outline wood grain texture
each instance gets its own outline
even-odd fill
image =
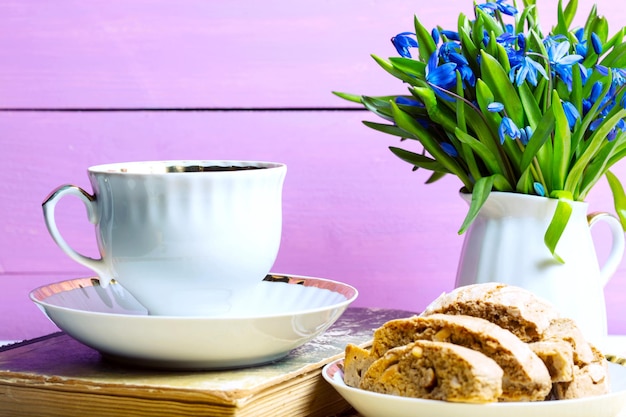
[[[372,118],[366,113],[322,112],[261,112],[227,113],[203,112],[123,113],[33,113],[3,114],[0,118],[0,131],[12,133],[0,138],[5,160],[0,167],[0,265],[5,275],[0,275],[0,285],[11,285],[20,273],[42,274],[52,281],[93,274],[73,263],[54,244],[45,229],[40,204],[53,187],[71,182],[91,191],[85,171],[89,165],[113,161],[157,159],[259,159],[286,162],[288,170],[284,191],[284,219],[283,238],[274,271],[334,279],[353,284],[361,293],[355,305],[420,310],[442,292],[452,289],[462,238],[456,234],[467,208],[457,195],[460,183],[452,176],[432,185],[423,185],[427,173],[411,173],[411,167],[394,157],[386,148],[397,140],[362,127],[359,120]],[[84,207],[77,201],[66,199],[58,207],[60,229],[77,248],[92,256],[97,256],[92,225],[87,222]],[[611,331],[626,330],[626,323],[619,312],[626,290],[626,267],[622,266],[607,288]],[[592,210],[612,211],[608,187],[602,182],[589,198]],[[598,253],[605,253],[608,243],[600,225]],[[626,179],[626,163],[621,163],[614,172]],[[11,333],[1,334],[11,326],[0,326],[0,339],[10,339]]]
[[[372,94],[389,94],[404,91],[404,86],[391,78],[370,59],[371,52],[384,57],[396,55],[388,38],[399,32],[411,29],[414,12],[428,26],[454,27],[458,13],[471,11],[472,1],[430,2],[367,0],[303,0],[294,5],[285,0],[220,2],[199,0],[155,1],[0,0],[0,108],[78,108],[111,109],[105,112],[40,112],[0,111],[0,339],[11,339],[50,331],[43,318],[32,330],[22,318],[41,313],[27,300],[28,291],[39,284],[92,274],[66,258],[52,241],[44,227],[40,203],[55,186],[70,182],[89,189],[85,168],[98,163],[153,159],[264,159],[285,162],[289,166],[284,195],[284,235],[274,271],[336,279],[355,285],[361,293],[356,305],[419,310],[439,294],[452,288],[462,239],[456,232],[467,210],[456,194],[460,184],[453,177],[425,187],[426,174],[413,172],[386,149],[398,141],[365,128],[359,121],[377,119],[366,112],[347,111],[266,111],[262,112],[150,111],[122,111],[127,109],[219,107],[310,108],[351,106],[330,94],[332,90]],[[97,255],[92,228],[79,201],[65,200],[60,205],[60,227],[72,244],[92,257]],[[619,308],[626,303],[626,261],[622,263],[615,277],[606,287],[610,331],[626,333],[626,320]],[[612,29],[626,24],[620,1],[599,0],[599,13],[609,16]],[[604,181],[588,197],[592,210],[612,211],[612,201]],[[556,1],[540,3],[544,26],[552,25]],[[600,226],[595,231],[600,259],[606,251],[608,233]],[[626,162],[615,167],[615,173],[625,182]],[[593,0],[579,0],[581,13],[590,10]]]
[[[394,1],[392,8],[383,0],[358,1],[304,0],[293,3],[283,0],[256,1],[238,0],[225,2],[197,0],[166,1],[135,0],[131,2],[63,0],[59,3],[37,0],[27,2],[3,0],[0,4],[0,92],[0,107],[185,107],[350,106],[331,94],[332,90],[386,94],[387,90],[404,91],[404,87],[385,74],[370,57],[371,52],[387,57],[396,55],[389,38],[412,28],[416,2],[405,0]],[[455,25],[458,5],[443,2],[438,5],[437,21],[442,24]],[[463,9],[471,12],[471,1]]]

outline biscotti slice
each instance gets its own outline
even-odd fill
[[[574,363],[579,366],[591,363],[595,359],[594,354],[590,345],[586,340],[574,320],[567,318],[558,318],[551,321],[550,325],[544,334],[543,341],[564,341],[572,346]]]
[[[594,346],[590,345],[594,358],[590,363],[582,366],[574,366],[574,375],[572,381],[568,382],[556,383],[553,385],[552,398],[558,400],[579,398],[600,395],[610,392],[610,383],[608,366],[608,362],[602,353]]]
[[[522,288],[501,283],[489,282],[458,287],[449,293],[445,293],[433,301],[423,312],[423,316],[439,313],[468,315],[483,318],[509,330],[525,342],[532,342],[541,340],[544,333],[553,319],[560,316],[552,305],[536,296],[531,292]]]
[[[464,347],[444,342],[416,341],[416,342],[389,350],[385,355],[374,362],[367,370],[363,377],[360,388],[375,392],[410,397],[457,402],[480,403],[496,402],[501,395],[503,371],[493,360],[478,352]]]
[[[574,356],[572,346],[567,342],[563,340],[555,340],[553,341],[542,341],[530,343],[529,346],[533,351],[544,363],[550,374],[552,382],[569,382],[573,380],[574,374]]]
[[[419,340],[426,340],[452,343],[478,351],[495,360],[504,372],[502,401],[543,401],[551,390],[552,382],[548,370],[541,359],[531,350],[529,346],[509,331],[502,328],[495,324],[480,318],[462,315],[433,314],[429,316],[419,316],[389,321],[375,331],[370,356],[381,357],[390,349]]]
[[[345,349],[344,368],[344,381],[348,386],[355,387],[359,387],[362,377],[364,373],[374,360],[374,358],[370,356],[370,350],[362,348],[353,344],[348,344]]]

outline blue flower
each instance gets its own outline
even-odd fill
[[[469,83],[472,87],[474,87],[476,83],[476,78],[471,68],[467,65],[462,65],[457,67],[457,69],[461,75],[461,78],[465,86],[465,82]]]
[[[606,76],[609,74],[609,70],[606,66],[598,64],[598,65],[595,66],[595,68],[601,75]]]
[[[590,124],[589,129],[590,131],[594,131],[603,123],[604,119],[604,117],[600,117],[596,119]]]
[[[626,128],[626,123],[624,119],[620,119],[616,124],[614,128],[607,134],[607,139],[609,142],[614,141],[618,134],[623,133]]]
[[[476,7],[477,7],[485,12],[492,14],[497,10],[497,6],[496,3],[491,2],[487,2],[487,3],[477,5]]]
[[[537,195],[544,197],[546,195],[544,186],[540,183],[538,182],[534,182],[533,185],[533,187]]]
[[[515,7],[514,7],[510,5],[503,3],[507,0],[496,0],[496,3],[498,7],[498,10],[504,14],[511,16],[517,15],[518,11]]]
[[[457,65],[457,69],[461,75],[461,78],[464,83],[470,83],[468,84],[475,87],[476,78],[465,56],[461,54],[461,45],[456,42],[449,41],[444,43],[443,43],[439,50],[439,57],[446,63],[453,63]]]
[[[580,115],[577,109],[571,102],[567,101],[563,101],[563,108],[566,118],[567,118],[570,129],[574,129],[573,128],[576,123],[580,118]]]
[[[599,37],[596,33],[592,33],[591,36],[592,45],[594,50],[597,55],[601,55],[603,50],[603,46],[601,41]]]
[[[501,111],[504,110],[504,106],[502,103],[498,102],[492,102],[487,105],[487,110],[490,112],[496,113]]]
[[[457,157],[458,155],[458,153],[454,146],[451,144],[446,142],[442,142],[440,145],[443,151],[447,154],[452,157]]]
[[[593,71],[593,70],[594,69],[585,67],[582,63],[578,63],[579,70],[582,80],[582,84],[585,85],[589,77]]]
[[[522,51],[524,51],[526,46],[526,39],[523,33],[519,33],[517,36],[517,40],[518,48]]]
[[[457,64],[452,62],[448,62],[438,66],[438,56],[437,52],[434,52],[429,59],[426,71],[426,81],[439,88],[435,88],[435,92],[447,100],[453,100],[453,98],[445,94],[441,94],[440,89],[446,90],[450,90],[456,86],[456,72]]]
[[[431,32],[431,35],[435,44],[438,44],[440,40],[440,33],[438,29],[437,28],[433,28]]]
[[[409,51],[409,47],[418,47],[418,43],[417,40],[410,36],[417,36],[413,33],[409,32],[403,32],[390,39],[392,43],[396,49],[400,56],[407,58],[411,58],[411,55]]]
[[[446,62],[450,62],[450,55],[454,53],[460,54],[461,50],[461,46],[458,42],[449,41],[443,43],[439,49],[439,56]]]
[[[440,32],[442,36],[443,36],[449,40],[452,41],[460,41],[460,37],[458,33],[458,32],[447,30],[441,30]]]
[[[600,81],[596,81],[592,87],[588,98],[583,99],[583,114],[586,114],[590,110],[594,103],[600,99],[600,95],[603,89],[603,83]]]
[[[512,83],[515,79],[516,86],[520,86],[523,82],[527,80],[534,86],[536,86],[538,82],[537,75],[538,71],[545,79],[549,79],[543,66],[529,57],[525,56],[519,64],[511,68],[509,75],[509,77]]]
[[[486,12],[493,15],[495,11],[499,11],[504,14],[511,16],[513,16],[518,13],[517,9],[510,5],[503,3],[507,0],[496,0],[496,2],[489,2],[482,4],[476,6]]]
[[[569,54],[570,42],[566,40],[561,42],[550,42],[549,46],[547,51],[550,62],[554,65],[570,66],[581,61],[583,57],[577,54]]]
[[[614,69],[613,70],[613,84],[617,86],[623,86],[626,82],[626,70],[625,70],[621,68],[616,68]]]
[[[583,56],[587,56],[588,49],[587,44],[586,36],[583,28],[578,28],[574,33],[575,37],[578,42],[574,45],[574,49],[576,53],[577,54]]]
[[[545,42],[547,46],[548,57],[553,70],[565,83],[570,91],[572,87],[572,66],[583,59],[582,55],[574,54],[569,54],[570,43],[566,40],[559,42],[557,37],[550,38],[547,38]]]
[[[533,129],[529,126],[524,127],[526,128],[520,129],[520,140],[523,145],[527,145],[533,133]]]
[[[519,129],[515,124],[511,118],[507,117],[503,117],[499,127],[499,135],[501,144],[504,144],[507,136],[513,139],[517,139],[521,138],[521,133]]]
[[[495,39],[497,40],[496,41],[501,44],[507,46],[512,46],[514,45],[516,40],[517,40],[517,34],[515,33],[515,29],[512,25],[508,24],[504,27],[505,31]]]
[[[396,104],[410,106],[418,107],[422,108],[425,107],[423,103],[417,100],[410,98],[402,96],[399,96],[395,98],[395,100]]]

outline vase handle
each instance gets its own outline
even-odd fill
[[[604,287],[608,282],[617,269],[621,261],[624,254],[625,242],[624,231],[619,220],[614,216],[605,212],[595,212],[597,213],[592,213],[587,216],[588,223],[590,228],[598,221],[605,221],[608,225],[612,234],[612,246],[607,259],[601,268],[600,273],[601,286]]]

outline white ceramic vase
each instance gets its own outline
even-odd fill
[[[606,213],[587,214],[588,204],[583,202],[574,202],[570,220],[556,248],[556,252],[565,262],[557,262],[544,243],[544,235],[555,211],[558,200],[536,196],[501,192],[492,192],[465,236],[456,279],[456,286],[485,282],[501,282],[526,288],[554,304],[561,314],[574,319],[588,339],[602,345],[607,333],[607,320],[604,287],[618,267],[624,253],[624,233],[618,219]],[[599,221],[605,221],[611,230],[612,246],[605,262],[600,268],[591,233],[591,227]],[[469,203],[472,195],[460,194]]]

